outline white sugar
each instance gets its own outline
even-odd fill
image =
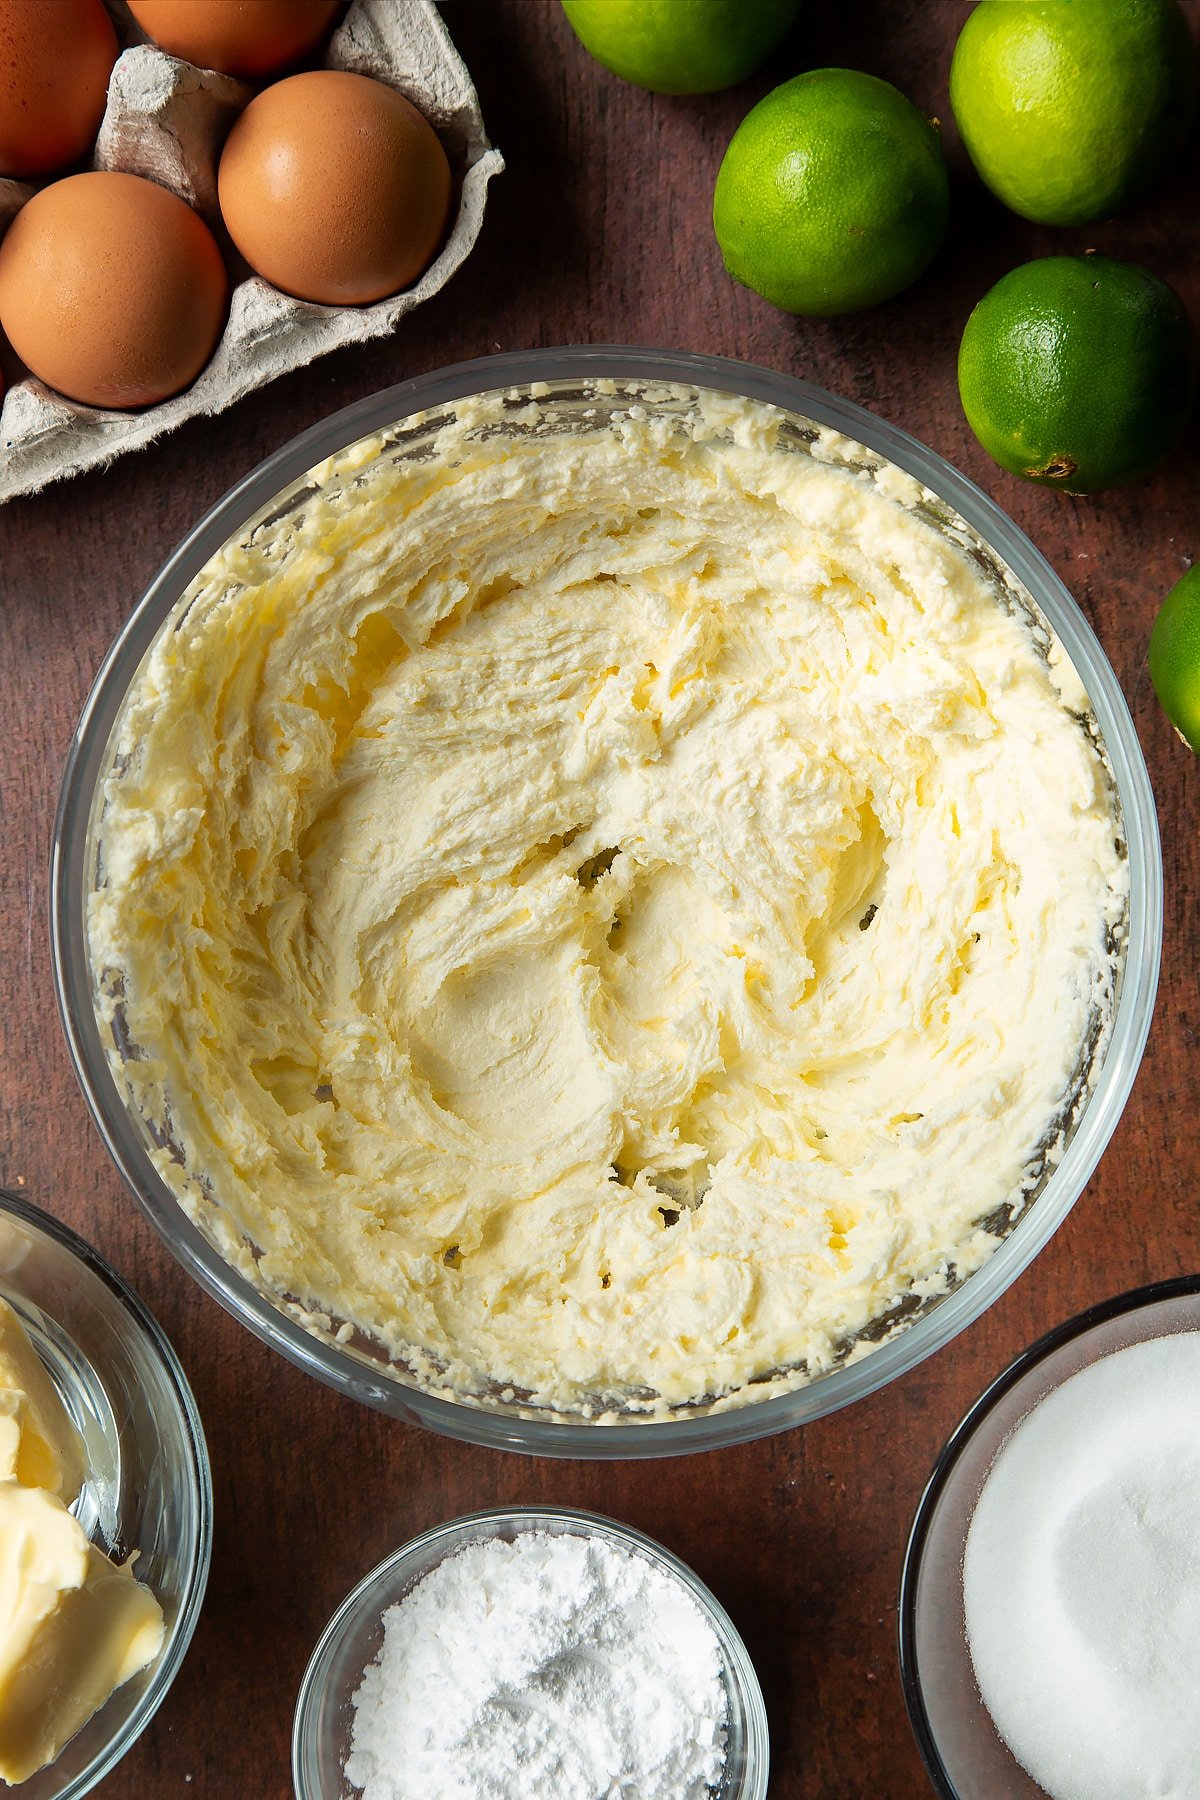
[[[980,1695],[1014,1756],[1054,1800],[1200,1800],[1200,1333],[1149,1340],[1108,1356],[1071,1378],[1042,1401],[1006,1441],[986,1479],[967,1537],[963,1573],[967,1634]]]

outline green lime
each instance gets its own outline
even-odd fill
[[[1169,720],[1192,750],[1200,753],[1200,565],[1191,568],[1165,597],[1155,621],[1149,647],[1149,669],[1154,689]]]
[[[562,0],[567,18],[586,49],[607,68],[624,79],[655,92],[678,95],[712,92],[740,83],[759,66],[782,39],[798,15],[800,0]]]
[[[1005,469],[1032,481],[1074,493],[1092,493],[1136,479],[1150,471],[1170,453],[1182,433],[1190,405],[1193,375],[1192,333],[1187,311],[1173,290],[1146,270],[1097,255],[1043,258],[1015,268],[986,293],[967,320],[958,358],[959,390],[966,418],[986,451]]]
[[[1011,209],[1029,219],[1052,225],[1072,225],[1107,217],[1139,196],[1182,146],[1194,108],[1197,82],[1196,55],[1189,27],[1178,0],[976,0],[959,35],[950,75],[951,103],[963,142],[984,183]]]
[[[714,228],[729,274],[780,308],[799,314],[832,315],[860,310],[891,298],[921,275],[942,242],[949,214],[949,186],[937,128],[889,83],[856,70],[824,69],[802,74],[774,89],[747,115],[729,145],[717,176],[713,210]]]

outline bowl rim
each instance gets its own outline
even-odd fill
[[[439,1562],[455,1551],[454,1539],[466,1539],[475,1527],[513,1525],[518,1533],[534,1530],[546,1520],[579,1526],[584,1537],[599,1532],[614,1537],[679,1581],[709,1620],[726,1659],[739,1680],[724,1682],[732,1706],[740,1701],[747,1744],[747,1765],[740,1793],[732,1800],[767,1800],[769,1776],[769,1726],[761,1684],[749,1651],[726,1609],[688,1563],[652,1537],[611,1516],[567,1505],[490,1507],[454,1517],[419,1533],[386,1556],[356,1583],[330,1616],[307,1663],[297,1695],[292,1732],[292,1779],[297,1800],[322,1800],[308,1784],[303,1760],[315,1728],[324,1686],[317,1683],[323,1666],[340,1641],[357,1607],[409,1560],[446,1539]]]
[[[162,1368],[177,1408],[187,1449],[196,1524],[181,1602],[144,1690],[121,1728],[109,1738],[85,1769],[57,1793],[54,1800],[81,1800],[110,1772],[139,1739],[161,1706],[183,1663],[200,1616],[211,1567],[214,1501],[210,1460],[203,1426],[191,1387],[174,1348],[146,1304],[100,1252],[65,1222],[7,1187],[0,1187],[0,1214],[8,1214],[57,1243],[96,1276],[116,1297]]]
[[[199,1285],[259,1338],[332,1387],[399,1417],[464,1441],[533,1454],[604,1459],[674,1455],[746,1442],[811,1421],[874,1392],[939,1349],[998,1298],[1044,1247],[1082,1191],[1119,1120],[1145,1049],[1158,982],[1162,942],[1163,880],[1157,817],[1144,757],[1116,675],[1087,619],[1047,560],[990,498],[937,453],[865,409],[812,384],[756,365],[698,353],[614,345],[536,349],[465,361],[412,378],[339,410],[295,437],[242,478],[194,526],[159,570],[112,643],[91,687],[65,761],[53,834],[50,876],[51,959],[56,1000],[74,1072],[106,1148],[143,1212]],[[685,384],[759,401],[831,428],[905,471],[953,507],[1030,593],[1074,663],[1098,715],[1121,806],[1130,864],[1130,914],[1120,990],[1103,1065],[1061,1162],[1040,1194],[981,1268],[904,1331],[810,1383],[699,1415],[609,1423],[530,1417],[429,1392],[315,1333],[273,1303],[209,1243],[159,1176],[128,1114],[107,1061],[91,999],[84,916],[88,819],[108,740],[139,662],[189,582],[220,546],[276,495],[330,454],[419,411],[526,383],[605,379]]]
[[[908,1718],[928,1775],[940,1800],[970,1800],[957,1789],[944,1765],[924,1701],[916,1634],[917,1593],[929,1531],[938,1504],[968,1444],[996,1406],[1050,1357],[1098,1328],[1131,1313],[1153,1309],[1162,1304],[1200,1295],[1199,1273],[1149,1283],[1096,1302],[1057,1325],[1026,1347],[992,1380],[959,1421],[938,1456],[919,1501],[904,1553],[898,1599],[898,1649],[901,1684]]]

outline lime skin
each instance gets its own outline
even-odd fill
[[[803,73],[773,90],[750,112],[732,139],[717,173],[712,222],[729,275],[787,312],[832,317],[883,303],[912,283],[928,266],[944,238],[949,216],[949,185],[937,127],[891,84],[855,70],[823,69]]]
[[[740,83],[758,68],[789,30],[799,12],[800,0],[561,0],[567,18],[584,47],[609,70],[629,82],[660,94],[681,95],[715,92]]]
[[[1025,479],[1075,494],[1091,494],[1130,482],[1150,472],[1170,454],[1182,434],[1190,408],[1194,374],[1192,331],[1187,311],[1173,289],[1146,270],[1096,255],[1043,258],[1010,271],[981,299],[966,323],[958,359],[959,391],[967,421],[988,454],[1004,468]]]
[[[1195,752],[1200,753],[1200,566],[1193,566],[1169,592],[1161,605],[1152,631],[1148,661],[1152,684],[1166,715],[1184,742]]]
[[[978,0],[969,11],[955,47],[950,76],[951,104],[965,147],[983,181],[1009,209],[1035,222],[1067,227],[1108,217],[1139,197],[1183,146],[1195,107],[1197,84],[1196,50],[1179,0]]]

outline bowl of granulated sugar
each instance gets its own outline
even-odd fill
[[[977,1402],[948,1443],[918,1509],[905,1562],[900,1601],[901,1667],[909,1715],[935,1791],[954,1800],[1200,1800],[1200,1713],[1194,1694],[1200,1659],[1200,1277],[1188,1277],[1122,1294],[1059,1327],[1017,1359]]]
[[[725,1610],[689,1568],[651,1539],[613,1520],[568,1508],[482,1511],[434,1528],[402,1547],[364,1578],[333,1616],[310,1661],[299,1696],[293,1735],[293,1776],[297,1800],[609,1800],[766,1800],[769,1762],[767,1722],[761,1690],[747,1651]]]

